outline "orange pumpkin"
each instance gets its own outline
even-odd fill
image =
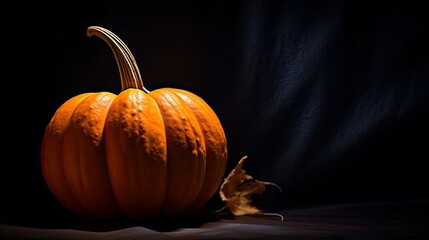
[[[41,149],[41,168],[47,185],[53,194],[65,207],[82,216],[105,218],[124,216],[131,218],[149,217],[162,215],[171,217],[194,212],[204,207],[217,190],[224,176],[227,158],[227,144],[225,134],[219,119],[212,109],[203,99],[188,91],[172,88],[163,88],[151,91],[144,88],[139,70],[132,54],[125,44],[113,32],[98,26],[90,26],[87,32],[88,36],[98,36],[108,44],[113,52],[119,68],[122,89],[119,94],[107,92],[83,93],[68,100],[58,108],[46,128]]]

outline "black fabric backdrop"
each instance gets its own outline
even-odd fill
[[[242,156],[249,155],[244,170],[257,179],[277,183],[284,192],[269,187],[262,196],[255,196],[255,204],[265,211],[280,211],[296,206],[426,198],[429,194],[426,183],[429,179],[428,123],[429,69],[429,20],[426,9],[419,1],[377,1],[365,3],[360,1],[62,1],[55,3],[30,3],[8,8],[12,16],[4,21],[4,56],[7,63],[3,67],[3,133],[1,179],[2,196],[1,215],[5,216],[35,213],[67,213],[46,188],[40,169],[40,147],[45,127],[59,105],[76,94],[92,91],[120,92],[120,83],[115,60],[109,47],[100,39],[86,37],[86,27],[97,24],[116,33],[132,51],[141,70],[145,85],[149,90],[168,86],[187,89],[204,98],[218,114],[227,135],[229,155],[227,171],[231,170]],[[223,204],[216,194],[207,207],[214,210]]]

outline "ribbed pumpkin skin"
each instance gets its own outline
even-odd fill
[[[191,213],[203,207],[214,194],[220,185],[223,178],[227,159],[227,142],[221,123],[213,110],[203,99],[188,91],[171,88],[164,88],[152,91],[145,89],[135,60],[127,46],[114,34],[108,30],[97,26],[89,26],[87,36],[98,36],[108,43],[115,56],[118,64],[122,87],[121,91],[118,95],[108,92],[86,93],[75,96],[61,105],[57,110],[46,128],[41,149],[41,168],[47,186],[63,205],[78,214],[88,217],[109,218],[120,216],[132,218],[150,217],[162,215],[171,217]]]
[[[42,145],[42,169],[47,185],[55,196],[68,208],[81,215],[108,218],[123,215],[131,218],[148,217],[160,215],[174,216],[195,211],[203,207],[214,194],[222,181],[226,165],[227,151],[226,138],[219,119],[207,103],[195,94],[184,90],[165,88],[146,93],[139,89],[128,88],[117,95],[106,92],[81,94],[65,102],[56,112],[47,126]]]

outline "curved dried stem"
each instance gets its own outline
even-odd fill
[[[119,70],[120,77],[121,81],[122,90],[129,88],[134,88],[141,89],[147,93],[150,92],[146,89],[144,87],[139,69],[133,55],[129,49],[123,41],[117,36],[112,32],[107,29],[97,26],[90,26],[87,30],[87,34],[90,38],[94,35],[99,37],[107,43],[110,47],[115,57]]]

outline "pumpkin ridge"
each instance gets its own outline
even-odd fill
[[[226,167],[226,161],[227,153],[226,149],[227,145],[225,134],[221,126],[220,121],[215,113],[205,101],[194,93],[180,89],[169,89],[175,92],[191,109],[197,119],[203,134],[204,141],[206,145],[206,174],[204,180],[203,185],[199,194],[188,209],[187,212],[192,212],[204,206],[217,191],[222,181]]]
[[[179,215],[185,211],[197,196],[202,186],[205,172],[205,145],[201,130],[195,117],[187,106],[180,97],[164,88],[165,89],[158,89],[148,93],[156,102],[162,114],[167,136],[167,148],[169,149],[167,153],[167,194],[164,209],[164,214],[170,216]]]
[[[165,132],[161,112],[157,109],[156,102],[145,93],[139,89],[130,88],[122,91],[112,103],[106,118],[105,134],[108,170],[115,198],[123,214],[130,218],[134,218],[138,216],[150,216],[158,214],[162,207],[166,192],[165,181],[166,183],[166,157],[167,153]]]
[[[62,147],[63,168],[65,169],[65,177],[71,189],[71,192],[76,196],[78,201],[93,215],[100,217],[109,217],[118,215],[119,209],[116,203],[113,199],[113,191],[111,187],[107,170],[106,156],[104,142],[104,130],[105,118],[112,101],[116,98],[115,94],[107,92],[97,92],[86,98],[77,105],[70,118],[67,128],[65,129]]]
[[[41,164],[43,176],[48,187],[54,196],[67,208],[84,216],[90,217],[92,215],[78,200],[71,190],[71,188],[68,182],[65,178],[65,172],[66,170],[63,166],[62,150],[61,146],[64,138],[64,132],[69,123],[70,118],[76,106],[82,101],[94,93],[83,93],[72,98],[63,103],[56,111],[46,127],[42,143],[41,156]]]

